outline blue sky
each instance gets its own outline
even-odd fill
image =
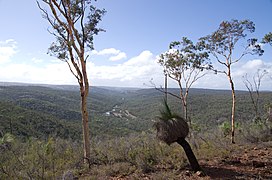
[[[96,5],[108,11],[99,25],[107,31],[95,36],[95,51],[93,51],[88,63],[88,72],[91,85],[100,86],[114,86],[147,87],[143,84],[148,84],[151,77],[158,86],[163,84],[163,70],[156,62],[156,56],[166,51],[170,42],[178,40],[185,36],[195,41],[199,38],[209,34],[217,29],[221,21],[235,19],[251,19],[256,25],[255,37],[260,38],[266,33],[272,30],[272,0],[172,0],[168,1],[164,0],[98,0]],[[59,84],[76,84],[77,82],[70,72],[66,64],[46,54],[48,47],[54,39],[46,30],[49,26],[46,20],[42,19],[41,14],[34,0],[20,1],[16,0],[0,0],[0,81]],[[250,76],[259,68],[267,68],[272,75],[272,47],[265,46],[265,55],[261,57],[247,56],[233,67],[234,81],[237,89],[245,89],[241,77],[247,72]],[[215,75],[211,73],[198,81],[193,87],[206,88],[229,89],[229,83],[224,75]],[[272,79],[267,76],[262,82],[262,89],[272,90]],[[175,82],[170,82],[170,87],[176,87]]]

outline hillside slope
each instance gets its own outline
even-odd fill
[[[79,139],[81,136],[81,127],[80,98],[77,86],[31,85],[5,84],[0,87],[0,132],[4,133],[12,131],[14,134],[25,137],[33,136],[38,137],[58,136],[65,138]],[[101,87],[91,87],[90,95],[88,100],[90,112],[91,132],[92,136],[122,136],[131,133],[145,131],[151,128],[153,121],[159,112],[164,94],[152,89],[140,89]],[[189,115],[193,123],[195,123],[204,130],[216,127],[225,121],[229,121],[231,109],[231,96],[230,91],[222,90],[191,89],[189,99]],[[254,117],[253,108],[248,93],[243,91],[237,91],[237,122],[246,122],[251,121]],[[266,116],[265,104],[272,102],[272,92],[262,92],[260,98],[260,111],[262,115]],[[180,100],[169,96],[169,103],[171,108],[176,112],[182,115],[182,109],[180,104]],[[178,89],[170,89],[171,92],[178,94]]]

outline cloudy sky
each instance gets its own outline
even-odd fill
[[[91,85],[98,86],[147,87],[151,78],[157,86],[163,85],[163,70],[157,63],[156,57],[167,50],[170,42],[179,40],[184,36],[195,41],[199,38],[209,34],[217,29],[221,21],[235,19],[241,20],[250,18],[256,25],[256,30],[253,37],[262,38],[267,32],[272,31],[272,0],[170,0],[103,0],[99,0],[96,5],[107,10],[107,12],[99,26],[107,31],[96,36],[94,42],[95,50],[90,52],[91,56],[88,61],[88,73]],[[0,0],[0,81],[9,82],[39,83],[46,84],[78,84],[70,72],[66,64],[47,54],[47,49],[54,39],[48,32],[49,25],[42,17],[35,0]],[[250,78],[259,69],[265,68],[272,76],[272,47],[265,45],[265,53],[263,57],[251,56],[246,56],[238,63],[233,66],[233,78],[237,89],[245,89],[242,78],[246,73]],[[197,82],[194,87],[203,88],[229,89],[227,78],[223,75],[217,75],[210,73]],[[272,79],[267,75],[262,81],[262,90],[272,90]],[[170,87],[176,87],[176,82],[170,82]],[[222,67],[214,61],[214,67]]]

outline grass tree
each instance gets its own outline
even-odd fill
[[[87,72],[87,62],[88,56],[86,52],[93,49],[93,37],[103,30],[97,27],[97,26],[106,10],[102,10],[95,7],[92,0],[37,0],[38,7],[41,11],[43,16],[49,23],[51,27],[49,31],[51,35],[55,36],[56,40],[49,48],[49,53],[62,61],[66,62],[71,72],[78,82],[80,89],[81,102],[82,124],[83,133],[84,155],[85,163],[90,157],[90,144],[87,103],[87,99],[89,92],[89,82]]]
[[[224,67],[224,70],[218,70],[215,72],[220,72],[226,75],[230,84],[231,89],[232,93],[232,99],[231,122],[231,142],[235,143],[234,137],[235,129],[235,113],[236,101],[235,88],[232,73],[232,65],[238,62],[246,55],[262,55],[263,51],[261,47],[256,38],[252,38],[247,40],[245,44],[241,43],[241,48],[237,47],[238,43],[244,40],[248,33],[253,33],[255,30],[255,25],[252,21],[248,20],[240,20],[242,21],[234,20],[229,21],[223,21],[217,30],[211,34],[204,37],[200,38],[200,40],[207,50],[214,56],[218,63]]]
[[[154,124],[154,128],[156,129],[157,133],[157,138],[162,141],[168,144],[169,145],[176,142],[183,147],[183,148],[190,163],[191,167],[195,172],[200,171],[201,171],[201,168],[191,148],[189,143],[187,142],[185,138],[186,138],[189,132],[189,127],[186,121],[181,117],[171,112],[171,111],[166,101],[164,101],[164,109],[160,111],[160,116],[157,117],[157,121]]]

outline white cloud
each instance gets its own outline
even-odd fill
[[[251,77],[256,73],[258,69],[265,69],[267,70],[269,74],[262,80],[261,87],[262,90],[271,90],[272,88],[272,82],[271,84],[272,79],[268,76],[272,76],[272,63],[269,63],[265,61],[258,59],[253,59],[255,60],[243,61],[233,65],[231,70],[232,74],[232,78],[234,82],[235,88],[237,90],[246,90],[246,88],[243,82],[243,77],[246,73],[250,77]],[[212,72],[207,75],[199,80],[194,84],[194,87],[200,87],[214,89],[212,88],[219,89],[230,89],[230,85],[226,75],[221,73],[215,74],[214,75]],[[219,65],[217,63],[216,65],[217,67]],[[218,69],[220,68],[216,67],[214,67]],[[222,66],[219,66],[220,67],[222,68]]]
[[[32,62],[37,63],[42,63],[44,61],[41,59],[33,57],[31,60]]]
[[[17,50],[16,52],[17,47],[17,43],[16,41],[12,39],[9,39],[5,41],[0,41],[0,64],[2,64],[10,61],[10,58],[15,54],[16,54]]]
[[[140,87],[144,87],[144,83],[148,84],[148,83],[152,77],[155,82],[162,79],[162,70],[160,66],[156,63],[156,59],[154,55],[149,51],[144,51],[138,55],[139,56],[134,57],[123,63],[116,65],[103,65],[99,66],[91,62],[87,64],[88,68],[88,74],[90,81],[91,85],[96,86],[121,86]],[[66,63],[59,61],[59,63],[55,62],[47,61],[49,63],[42,66],[42,67],[38,64],[33,63],[27,64],[13,63],[7,64],[4,66],[0,66],[0,81],[23,82],[31,83],[54,84],[77,84],[75,77],[71,73]]]
[[[255,70],[260,68],[264,68],[265,64],[261,59],[254,59],[256,60],[251,60],[246,62],[246,63],[240,68],[246,71],[250,71]]]
[[[91,80],[95,81],[96,86],[97,85],[104,85],[101,83],[106,82],[110,83],[107,85],[116,86],[127,86],[125,85],[140,87],[138,86],[143,86],[144,83],[148,83],[151,78],[157,77],[161,75],[162,71],[158,64],[156,63],[156,59],[154,55],[149,51],[143,51],[142,53],[137,56],[132,58],[125,62],[124,63],[113,66],[97,66],[93,63],[89,64],[89,68],[90,76]]]
[[[121,51],[114,48],[107,48],[109,49],[104,49],[100,51],[95,50],[91,51],[92,56],[93,55],[106,56],[110,56],[109,59],[111,61],[116,61],[120,60],[125,59],[127,58],[126,53],[122,52]]]
[[[104,49],[100,51],[94,50],[92,52],[93,54],[98,55],[116,55],[120,53],[120,50],[118,50],[114,48],[107,48],[109,49]]]
[[[253,77],[255,73],[259,70],[266,70],[268,73],[266,77],[262,80],[261,85],[261,89],[270,90],[272,89],[271,82],[272,79],[268,77],[272,77],[272,63],[264,61],[260,59],[253,59],[255,60],[250,60],[243,63],[237,64],[233,69],[233,75],[237,84],[237,88],[241,89],[245,89],[245,86],[243,82],[243,76],[247,74],[249,77]]]
[[[25,64],[11,64],[7,65],[4,67],[0,66],[0,81],[15,82],[35,83],[46,84],[75,84],[76,81],[70,72],[68,68],[66,63],[61,63],[61,62],[58,64],[49,64],[42,67],[38,67],[32,64],[31,65]]]
[[[123,52],[121,52],[115,56],[112,56],[108,59],[111,61],[117,61],[123,59],[125,59],[127,57],[125,53]]]
[[[157,86],[163,85],[164,81],[163,69],[157,62],[156,56],[149,51],[143,51],[137,56],[133,57],[122,63],[115,65],[98,65],[91,62],[87,63],[88,73],[91,86],[112,86],[135,87],[147,87],[145,84],[149,85],[149,81],[152,79]],[[34,64],[31,60],[29,64],[17,63],[7,63],[0,66],[0,81],[23,82],[31,83],[54,84],[78,84],[75,78],[71,73],[66,63],[59,61],[53,61],[47,60],[40,64]],[[233,66],[232,71],[233,78],[235,85],[235,89],[245,89],[242,78],[245,73],[252,76],[258,69],[262,69],[265,68],[272,76],[272,64],[256,58],[255,60],[239,62]],[[215,74],[211,72],[197,81],[193,86],[195,88],[224,89],[231,89],[227,78],[225,74]],[[268,75],[262,82],[261,89],[270,90],[272,89],[272,80]],[[176,82],[169,79],[169,87],[178,87]]]
[[[244,62],[241,62],[233,66],[233,77],[237,79],[239,79],[246,74],[251,75],[255,74],[259,68],[261,70],[264,69],[265,69],[269,71],[272,70],[272,64],[270,63],[268,63],[260,59],[255,59]]]

